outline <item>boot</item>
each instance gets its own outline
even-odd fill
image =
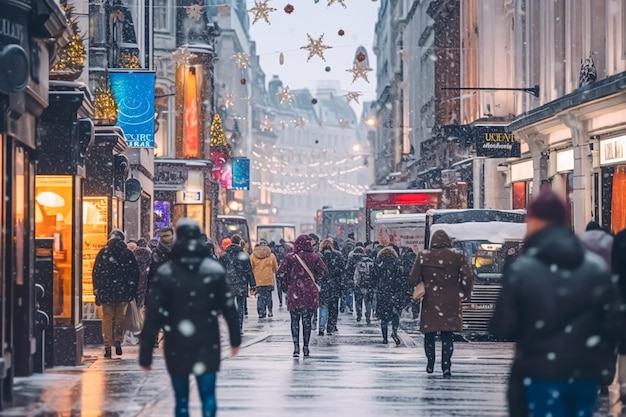
[[[105,347],[104,358],[110,359],[112,357],[111,348],[112,347]]]
[[[303,346],[303,355],[304,357],[308,357],[310,353],[309,348],[308,346]]]
[[[115,354],[119,356],[123,354],[122,349],[120,341],[116,341],[115,344]]]
[[[299,358],[300,354],[300,352],[299,345],[295,344],[294,346],[293,357],[295,358]]]
[[[401,341],[395,330],[391,333],[392,338],[398,347],[401,343]]]
[[[388,344],[388,328],[387,323],[381,323],[381,331],[383,339],[383,344]]]

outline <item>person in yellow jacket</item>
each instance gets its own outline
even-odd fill
[[[272,292],[274,288],[275,280],[275,274],[278,269],[278,263],[276,257],[271,251],[265,240],[260,240],[254,249],[250,259],[256,283],[257,298],[257,309],[260,319],[267,317],[273,317],[273,305]]]

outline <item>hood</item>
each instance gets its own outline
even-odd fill
[[[147,262],[151,260],[151,250],[147,248],[143,247],[137,247],[135,251],[134,252],[135,257],[139,263],[142,263]]]
[[[305,252],[313,252],[313,248],[310,242],[311,240],[310,236],[304,235],[300,235],[296,240],[294,246],[295,251],[298,252],[302,251]]]
[[[171,252],[171,257],[173,261],[179,264],[187,266],[187,269],[196,269],[200,264],[208,255],[208,250],[199,239],[184,239],[180,240],[177,240],[173,245]]]
[[[430,248],[448,248],[452,247],[452,241],[445,231],[441,230],[437,230],[433,235],[430,240]]]
[[[553,226],[544,229],[529,237],[525,245],[524,254],[532,256],[547,264],[555,264],[559,267],[567,269],[574,269],[582,264],[584,257],[584,250],[578,238],[569,228],[561,226]]]
[[[384,247],[384,248],[380,250],[377,256],[377,258],[379,258],[389,256],[393,257],[398,258],[398,254],[397,253],[393,248],[389,247]]]
[[[254,256],[259,259],[264,259],[270,256],[272,252],[268,246],[260,245],[259,245],[254,248],[253,253]]]
[[[590,230],[583,233],[580,238],[581,243],[584,249],[595,253],[603,257],[606,253],[610,255],[612,249],[613,243],[613,236],[606,232],[602,230]]]
[[[107,244],[107,248],[112,252],[115,253],[119,253],[123,251],[125,249],[127,249],[127,245],[123,240],[115,238],[109,240]]]

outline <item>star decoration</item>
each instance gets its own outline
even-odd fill
[[[190,52],[187,46],[185,46],[179,49],[178,49],[172,53],[173,56],[176,61],[177,65],[177,66],[182,65],[188,65],[192,62],[190,61],[198,56]]]
[[[303,128],[306,126],[307,122],[306,118],[300,117],[294,121],[294,124],[296,128]]]
[[[269,20],[269,13],[276,11],[276,9],[269,6],[268,3],[269,0],[255,0],[255,6],[247,11],[254,13],[253,22],[254,25],[258,20],[263,19],[267,24],[271,24]]]
[[[260,130],[263,131],[273,131],[274,126],[273,122],[269,119],[269,116],[265,115],[260,125]]]
[[[300,49],[304,49],[308,50],[309,54],[307,60],[307,62],[315,55],[319,56],[321,59],[325,61],[324,50],[332,48],[332,47],[324,44],[323,41],[324,34],[320,35],[319,39],[315,39],[309,34],[307,34],[309,40],[309,44],[300,48]]]
[[[200,20],[201,19],[203,14],[204,14],[204,9],[202,5],[198,4],[193,4],[186,7],[187,16],[196,21]]]
[[[345,8],[347,7],[345,3],[345,0],[328,0],[328,4],[327,5],[328,7],[335,3],[336,2]]]
[[[352,69],[345,70],[348,72],[352,72],[353,74],[353,79],[352,83],[354,83],[357,79],[362,78],[367,82],[369,83],[368,76],[367,77],[368,72],[374,71],[373,70],[373,69],[359,63],[355,63]]]
[[[284,104],[286,102],[291,103],[293,99],[294,95],[288,86],[285,86],[281,91],[277,93],[277,95],[280,104]]]
[[[232,56],[232,58],[235,62],[238,68],[247,68],[251,66],[250,63],[250,58],[249,54],[242,52],[240,52]]]
[[[234,94],[232,93],[227,93],[224,97],[223,101],[224,103],[224,107],[228,109],[229,108],[234,106],[235,98]]]
[[[363,95],[361,92],[350,92],[345,95],[345,96],[347,99],[348,103],[350,103],[354,100],[357,104],[361,104],[359,102],[359,97]]]

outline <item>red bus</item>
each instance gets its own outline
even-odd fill
[[[373,235],[375,220],[380,214],[404,214],[425,213],[431,209],[441,208],[443,191],[440,189],[418,189],[414,190],[373,190],[365,193],[365,210],[366,232],[366,240],[369,241]]]

